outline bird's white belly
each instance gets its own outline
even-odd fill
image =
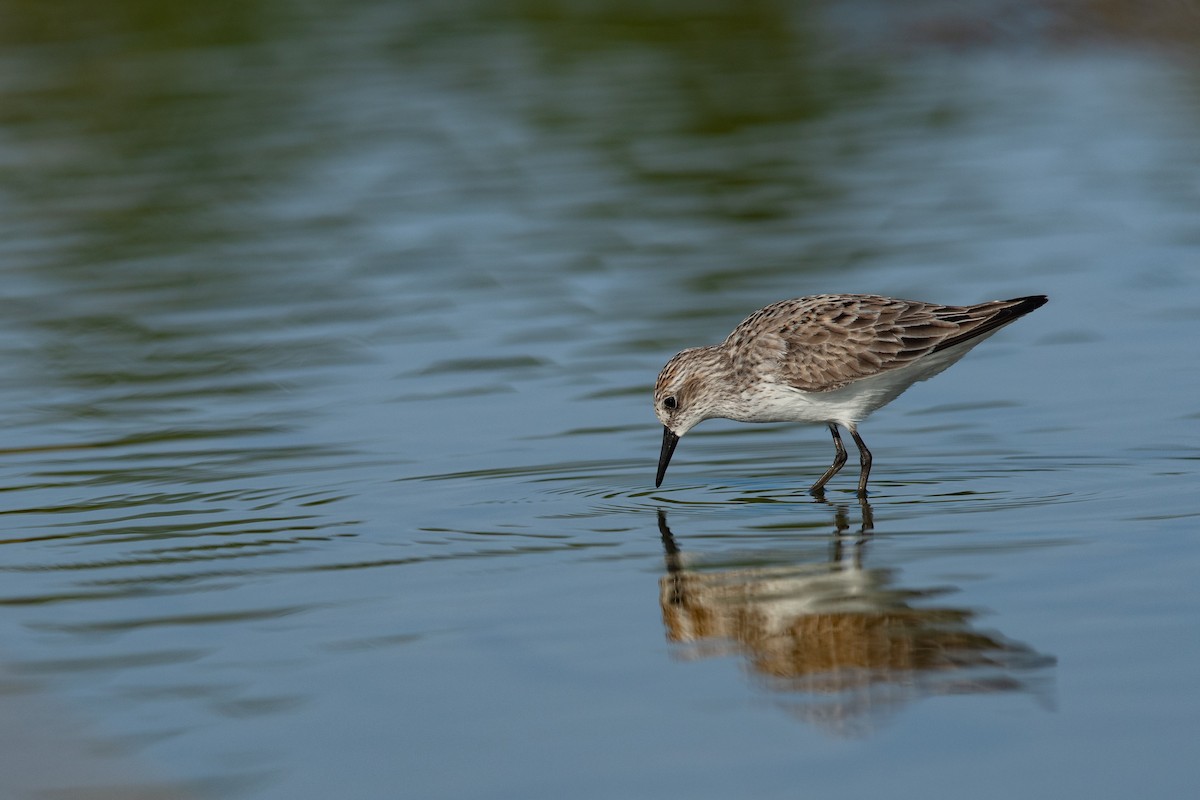
[[[904,367],[861,379],[836,390],[824,392],[808,392],[773,381],[763,381],[743,396],[736,420],[747,422],[799,422],[810,423],[835,422],[852,429],[874,411],[890,402],[914,383],[932,377],[961,358],[970,349],[991,334],[986,334],[962,345],[939,352]]]
[[[836,422],[851,427],[888,401],[878,396],[880,392],[858,390],[861,381],[848,387],[830,392],[808,392],[781,384],[770,383],[761,385],[735,419],[744,422],[792,422],[813,423]]]

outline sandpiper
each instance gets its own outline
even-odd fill
[[[660,486],[679,439],[701,421],[714,417],[746,422],[826,422],[837,448],[833,463],[808,491],[819,497],[828,481],[841,470],[848,457],[837,426],[845,426],[853,438],[860,454],[859,496],[866,496],[872,456],[858,432],[857,425],[872,412],[892,401],[911,385],[941,372],[994,332],[1048,302],[1046,296],[1037,295],[965,306],[951,306],[872,295],[828,294],[787,300],[764,307],[745,318],[720,345],[685,349],[673,357],[659,373],[654,393],[654,410],[664,429],[655,485]]]

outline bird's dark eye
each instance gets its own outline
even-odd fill
[[[672,396],[667,396],[663,401],[663,406],[668,410],[672,410],[676,409],[677,405],[677,401],[676,397]]]

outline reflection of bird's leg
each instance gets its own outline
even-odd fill
[[[834,522],[835,528],[834,536],[831,542],[830,562],[835,564],[841,562],[843,555],[843,536],[849,527],[848,510],[846,506],[841,504],[833,505],[835,512]]]
[[[865,496],[860,496],[859,500],[862,517],[861,533],[865,535],[870,533],[874,529],[873,509]]]
[[[828,426],[833,438],[836,449],[835,459],[832,464],[826,471],[813,485],[809,490],[810,494],[820,497],[823,493],[825,484],[842,469],[847,459],[847,453],[843,444],[837,425],[831,422]],[[858,440],[857,433],[855,439]]]
[[[845,505],[839,504],[835,506],[835,517],[834,521],[836,534],[841,535],[849,528],[848,508]]]
[[[830,546],[830,564],[837,564],[841,562],[843,554],[843,549],[840,529],[835,535]]]
[[[854,560],[855,566],[861,568],[866,544],[872,534],[874,526],[873,511],[864,494],[859,496],[862,521],[858,538],[855,544],[855,553]]]
[[[841,504],[834,504],[819,497],[818,502],[831,506],[835,511],[834,523],[835,527],[834,536],[830,545],[830,563],[840,563],[843,556],[843,538],[850,526],[848,511],[848,506]],[[872,533],[874,526],[873,510],[866,497],[859,495],[859,502],[861,513],[861,523],[854,546],[854,562],[855,566],[861,567],[863,552],[866,544]]]

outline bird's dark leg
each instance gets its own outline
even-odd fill
[[[860,497],[867,497],[867,483],[872,463],[872,455],[859,434],[856,429],[850,428],[851,433],[859,451],[861,469],[857,495]]]
[[[808,493],[819,496],[823,493],[825,484],[842,469],[847,459],[847,453],[845,449],[836,423],[829,423],[829,429],[832,435],[836,450],[835,458],[832,464],[810,489]]]

